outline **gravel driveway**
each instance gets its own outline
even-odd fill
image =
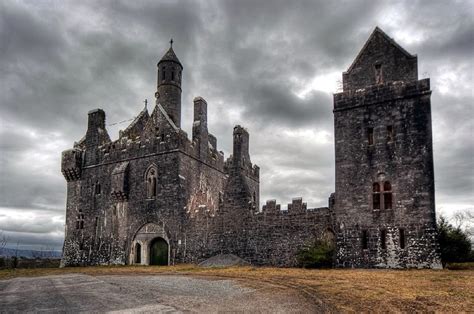
[[[266,283],[248,282],[216,278],[202,278],[187,276],[161,275],[143,276],[121,276],[117,275],[95,276],[79,274],[64,275],[29,278],[18,278],[0,281],[0,312],[101,312],[124,313],[175,313],[190,312],[209,313],[224,312],[267,313],[307,313],[315,310],[314,305],[309,303],[295,291]]]

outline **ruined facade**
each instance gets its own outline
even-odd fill
[[[156,104],[151,114],[145,108],[126,129],[120,132],[118,140],[112,142],[105,129],[105,113],[99,109],[90,111],[86,136],[62,154],[62,170],[67,182],[66,228],[62,265],[135,264],[168,264],[197,262],[220,253],[233,253],[256,265],[295,266],[297,252],[317,239],[332,242],[336,247],[335,265],[341,267],[439,267],[436,235],[429,79],[417,80],[417,58],[407,53],[377,27],[350,68],[343,76],[344,91],[334,95],[336,166],[336,191],[330,196],[328,207],[309,209],[301,198],[295,198],[285,211],[273,199],[259,209],[259,167],[252,164],[249,153],[249,134],[245,128],[236,125],[233,134],[233,153],[227,160],[218,148],[216,137],[207,131],[207,102],[199,96],[194,99],[194,118],[191,139],[181,128],[181,82],[183,67],[171,47],[158,63]]]

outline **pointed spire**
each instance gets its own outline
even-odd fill
[[[162,62],[167,61],[171,61],[177,63],[182,66],[181,62],[180,62],[175,53],[172,46],[174,42],[172,38],[171,39],[169,43],[170,43],[170,47],[168,51],[165,54],[158,63],[159,64]]]

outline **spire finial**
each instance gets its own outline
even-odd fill
[[[174,42],[172,38],[170,40],[170,48],[172,48],[173,42]]]
[[[145,101],[144,99],[145,109],[147,109],[147,102],[148,102],[146,98]]]

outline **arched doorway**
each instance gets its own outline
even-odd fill
[[[130,247],[129,264],[154,265],[168,265],[170,262],[170,253],[172,250],[168,234],[166,231],[165,224],[161,222],[156,223],[147,223],[141,226],[137,231],[131,243]]]
[[[168,261],[169,251],[168,244],[163,238],[159,237],[157,237],[150,242],[149,258],[150,260],[149,264],[152,265],[168,265]]]
[[[141,244],[137,242],[135,246],[135,264],[141,264]]]

